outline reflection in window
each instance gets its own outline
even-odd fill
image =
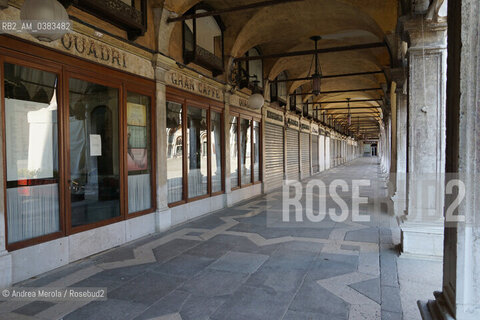
[[[221,144],[221,114],[217,112],[211,111],[211,138],[211,164],[212,186],[212,193],[218,192],[222,190],[222,160],[221,153],[222,149]]]
[[[167,146],[166,155],[167,153],[167,179],[168,199],[168,203],[172,203],[180,201],[183,199],[183,148],[182,122],[182,105],[177,103],[167,102],[167,124],[166,128]]]
[[[137,212],[152,208],[151,194],[151,149],[150,134],[151,130],[150,117],[150,97],[135,93],[128,92],[127,97],[127,131],[128,137],[127,156],[128,178],[128,203],[129,213]]]
[[[77,79],[70,79],[69,84],[70,109],[69,113],[70,143],[70,158],[71,222],[73,227],[84,225],[120,216],[120,178],[119,155],[119,126],[118,89],[105,86]]]
[[[254,120],[253,125],[253,140],[254,158],[253,156],[254,162],[254,182],[260,181],[260,123]]]
[[[5,130],[7,183],[6,202],[8,233],[9,244],[53,233],[60,230],[59,217],[59,184],[58,149],[58,120],[56,91],[57,93],[57,78],[56,74],[11,64],[5,62],[4,66],[5,94]]]
[[[238,175],[238,145],[237,141],[238,141],[237,131],[238,127],[237,123],[238,117],[231,116],[230,119],[230,170],[231,188],[235,188],[239,186]]]
[[[252,160],[251,153],[251,129],[252,121],[245,119],[241,119],[240,126],[240,149],[241,175],[241,181],[242,185],[248,184],[252,182],[251,170],[252,168],[251,163],[252,165],[251,158]]]
[[[207,123],[206,110],[188,106],[187,111],[187,138],[188,152],[187,157],[188,179],[188,197],[193,198],[207,194],[208,190],[207,189],[208,184],[207,159],[208,152],[206,147],[207,143]]]

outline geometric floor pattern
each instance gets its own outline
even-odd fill
[[[352,179],[368,179],[370,186],[361,188],[360,196],[369,198],[368,203],[361,205],[359,214],[371,216],[369,222],[353,222],[351,216],[341,221],[328,217],[318,222],[300,222],[282,223],[282,191],[277,191],[210,214],[161,234],[153,235],[66,266],[16,285],[20,287],[107,287],[108,300],[89,302],[74,301],[53,303],[40,301],[28,302],[0,302],[0,319],[82,319],[102,319],[215,320],[316,319],[321,320],[402,319],[402,308],[400,300],[395,248],[393,244],[391,228],[397,224],[381,203],[385,195],[385,182],[380,174],[376,158],[361,158],[303,181],[302,188],[314,179],[321,179],[327,186],[337,179],[344,179],[350,187]],[[353,200],[351,192],[344,192],[338,187],[338,196],[349,206]],[[323,196],[328,208],[338,206],[332,197]],[[312,199],[317,200],[323,195],[312,192]],[[305,197],[300,200],[305,208]]]

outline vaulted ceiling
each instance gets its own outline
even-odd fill
[[[319,48],[330,48],[380,42],[384,42],[390,46],[395,45],[387,42],[395,32],[398,15],[398,0],[304,0],[255,9],[224,14],[221,17],[226,27],[225,35],[225,53],[227,60],[231,65],[233,58],[242,56],[251,48],[257,46],[264,55],[313,49],[314,44],[310,37],[320,34]],[[326,53],[320,54],[319,59],[323,76],[372,71],[387,71],[392,61],[389,53],[395,49],[386,46],[376,48]],[[273,80],[281,71],[286,71],[289,78],[308,77],[312,72],[313,55],[264,59],[264,79]],[[322,79],[322,91],[335,91],[382,87],[387,81],[384,73],[349,77]],[[321,109],[327,111],[340,121],[345,121],[346,110],[337,108],[346,107],[346,104],[328,104],[329,101],[380,99],[384,93],[382,89],[370,91],[322,94],[314,98],[314,101],[322,101]],[[380,102],[371,101],[351,104],[355,109],[354,113],[372,118],[359,121],[363,124],[367,121],[377,122],[377,113],[381,113]],[[165,0],[164,7],[168,10],[181,15],[200,0]],[[205,0],[213,9],[222,9],[260,2],[260,0]],[[305,90],[310,91],[310,80],[287,82],[287,88],[290,93],[300,86]]]

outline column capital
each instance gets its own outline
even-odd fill
[[[175,62],[169,58],[159,53],[158,53],[153,56],[152,63],[152,65],[154,69],[155,75],[155,80],[160,82],[165,83],[165,80],[166,72],[172,68],[172,66]]]
[[[396,88],[395,93],[406,93],[406,89],[405,86],[407,82],[407,74],[406,70],[402,67],[398,68],[392,68],[391,71],[391,80],[395,82],[396,84]]]
[[[428,49],[447,49],[447,21],[428,19],[423,15],[417,15],[415,16],[410,16],[399,19],[401,26],[401,33],[402,39],[408,43],[409,51],[417,49],[419,50]]]

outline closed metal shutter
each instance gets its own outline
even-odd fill
[[[302,179],[310,176],[310,134],[304,133],[300,133],[301,141],[301,152],[302,174]]]
[[[331,149],[330,151],[331,144],[330,137],[326,137],[325,140],[325,169],[327,169],[327,170],[331,168]]]
[[[265,141],[264,139],[265,147],[265,171],[264,178],[265,190],[271,190],[282,186],[284,171],[284,156],[283,152],[284,144],[284,128],[280,126],[266,122],[265,125]]]
[[[336,166],[336,161],[335,163],[336,157],[336,140],[331,138],[330,141],[330,167],[332,168]]]
[[[290,180],[299,180],[299,132],[295,130],[291,129],[287,129],[287,163],[286,167],[287,177]]]
[[[325,136],[321,135],[319,137],[319,156],[320,170],[321,172],[325,170]]]
[[[312,138],[312,167],[313,173],[318,173],[319,171],[319,139],[318,135],[313,135]]]

